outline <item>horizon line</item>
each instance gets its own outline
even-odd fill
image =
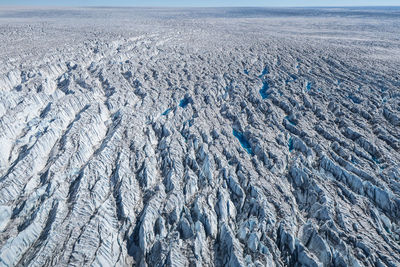
[[[352,5],[338,6],[334,5],[314,6],[301,5],[293,6],[276,6],[272,5],[268,6],[253,6],[237,5],[227,6],[229,5],[223,6],[206,6],[172,5],[154,5],[150,6],[142,5],[70,5],[72,6],[66,5],[18,5],[20,4],[12,5],[2,5],[0,2],[0,8],[5,7],[33,7],[42,8],[49,7],[72,8],[77,8],[81,7],[82,8],[369,8],[396,7],[400,7],[400,5]]]

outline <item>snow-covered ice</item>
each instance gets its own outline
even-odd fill
[[[400,8],[301,8],[293,9],[241,8],[47,8],[1,7],[0,15],[0,266],[400,266]]]

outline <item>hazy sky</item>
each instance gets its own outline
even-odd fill
[[[400,6],[400,0],[319,0],[143,0],[74,0],[0,0],[0,5],[41,5],[50,6],[54,5],[61,6],[382,6],[386,5],[393,6]]]

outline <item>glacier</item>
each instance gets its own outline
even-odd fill
[[[400,266],[400,8],[102,8],[0,7],[0,266],[338,266]]]

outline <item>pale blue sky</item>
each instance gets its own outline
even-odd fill
[[[56,6],[400,6],[400,0],[350,0],[191,0],[122,0],[46,0],[0,0],[0,5],[24,5],[31,6],[29,5]]]

